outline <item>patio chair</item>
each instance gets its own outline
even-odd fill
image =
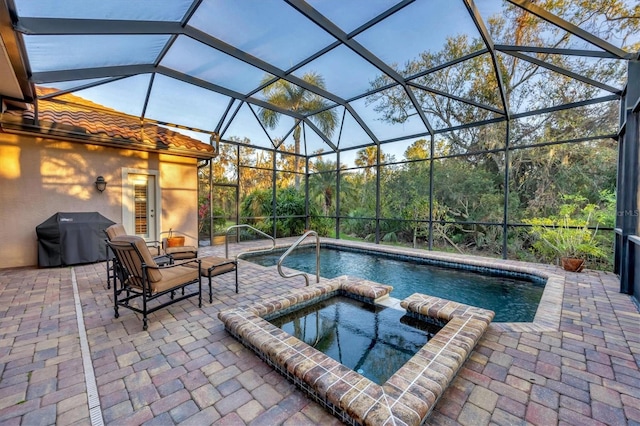
[[[106,262],[108,290],[109,288],[110,290],[112,283],[115,289],[118,272],[116,269],[116,261],[113,253],[108,244],[107,243],[106,251],[106,255],[107,259]],[[114,238],[122,235],[126,235],[125,227],[121,224],[115,224],[110,226],[106,229],[104,231],[107,237],[107,242]]]
[[[115,255],[116,267],[120,275],[121,287],[114,285],[114,304],[115,318],[119,317],[119,307],[130,309],[143,315],[143,330],[148,329],[148,314],[152,313],[169,305],[194,296],[198,296],[198,306],[202,307],[202,293],[200,259],[195,259],[161,266],[157,265],[143,238],[130,235],[119,235],[106,243]],[[148,306],[154,301],[162,297],[170,298],[152,307]],[[186,290],[190,284],[197,284],[197,290]],[[176,295],[176,290],[182,290],[180,295]],[[132,304],[136,300],[141,306]]]
[[[116,223],[106,228],[104,232],[106,233],[108,239],[111,240],[115,237],[124,235],[128,235],[124,227],[121,223]],[[150,248],[153,248],[158,253],[153,255],[156,257],[164,255],[160,242],[156,240],[145,240],[146,245]]]
[[[108,239],[111,240],[117,236],[126,235],[126,231],[123,225],[119,223],[117,223],[112,225],[105,229],[105,235],[106,233]]]
[[[161,241],[164,253],[172,257],[173,260],[180,260],[197,258],[198,254],[198,249],[194,246],[184,244],[186,235],[179,231],[175,231],[171,230],[160,233],[168,236],[163,237]]]
[[[115,287],[118,276],[118,272],[116,269],[116,264],[114,256],[109,246],[107,244],[106,253],[107,258],[106,262],[108,290],[112,283]],[[154,258],[157,264],[162,265],[169,263],[173,260],[162,253],[161,243],[157,241],[146,241],[146,245],[151,248],[154,248],[157,252]],[[117,223],[110,226],[104,230],[108,241],[109,241],[116,237],[120,236],[127,235],[125,228],[121,223]]]

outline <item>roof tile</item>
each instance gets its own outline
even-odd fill
[[[94,135],[127,140],[143,148],[172,149],[193,151],[196,155],[201,153],[210,158],[215,152],[214,148],[210,145],[160,125],[145,123],[138,117],[122,113],[71,94],[62,94],[53,98],[38,99],[38,116],[39,120],[76,127],[79,132]],[[43,96],[57,92],[56,89],[37,87],[37,96]],[[34,118],[32,112],[27,111],[23,114],[23,118]]]

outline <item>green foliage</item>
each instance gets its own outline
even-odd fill
[[[309,176],[309,184],[310,200],[315,201],[315,205],[321,205],[324,216],[335,212],[332,206],[335,204],[336,192],[336,179],[337,175],[335,162],[327,161],[323,161],[319,158],[313,165],[314,173]]]
[[[594,219],[600,226],[613,228],[615,226],[616,218],[616,195],[613,190],[605,189],[600,191],[599,196],[600,194],[601,207],[593,211]]]
[[[370,235],[375,235],[375,220],[365,219],[359,219],[362,218],[366,218],[375,216],[375,213],[365,208],[357,208],[349,213],[349,219],[345,219],[343,222],[343,232],[349,235],[362,238],[365,238]]]
[[[334,229],[334,223],[331,219],[327,218],[319,217],[312,217],[310,220],[310,229],[311,229],[317,232],[319,236],[329,237],[333,233]]]
[[[398,237],[396,233],[397,232],[389,232],[385,234],[384,234],[381,239],[383,242],[392,243],[397,243],[398,241]]]
[[[446,211],[446,215],[450,220],[461,221],[477,221],[486,222],[493,221],[498,222],[502,221],[504,192],[501,187],[500,177],[481,164],[474,164],[458,159],[450,159],[445,161],[435,163],[434,178],[434,197]]]
[[[261,231],[271,235],[273,234],[273,223],[271,220],[273,209],[272,189],[256,189],[248,194],[241,203],[241,211],[240,213],[244,223],[252,226]]]
[[[605,257],[606,253],[602,250],[596,237],[596,231],[589,229],[588,221],[573,219],[567,216],[562,221],[559,225],[556,225],[553,220],[540,218],[532,219],[525,221],[532,225],[531,232],[536,239],[533,245],[534,250],[544,258],[551,258],[564,257],[575,258],[598,257]]]
[[[305,229],[305,198],[304,193],[298,191],[294,188],[288,188],[277,190],[276,201],[276,236],[281,237],[298,236],[303,234]]]
[[[598,217],[604,217],[602,213],[598,211],[598,205],[587,203],[585,198],[577,195],[564,195],[565,204],[561,204],[559,216],[542,218],[534,218],[523,221],[531,226],[530,233],[534,238],[532,248],[539,258],[546,261],[555,261],[559,258],[566,257],[590,259],[606,258],[607,254],[602,247],[602,241],[597,237]]]
[[[256,189],[247,195],[242,202],[241,207],[241,216],[251,218],[247,223],[256,223],[257,219],[263,216],[267,216],[271,215],[273,210],[272,205],[273,200],[272,197],[272,189]]]
[[[226,226],[226,219],[222,216],[224,215],[224,211],[220,208],[215,208],[215,206],[212,210],[213,222],[213,233],[216,233],[222,231]]]
[[[210,238],[212,234],[211,225],[213,223],[213,234],[224,229],[226,222],[223,209],[217,206],[211,208],[210,197],[208,193],[206,195],[198,197],[198,220],[199,236],[202,238]],[[213,215],[213,221],[209,219]]]
[[[305,203],[305,194],[292,187],[278,189],[276,195],[276,215],[275,224],[277,237],[299,236],[304,233],[306,220]],[[272,191],[267,189],[263,190],[257,189],[246,196],[241,205],[241,214],[245,222],[272,236],[274,227]],[[315,230],[320,235],[328,235],[331,224],[330,219],[313,218],[311,222],[311,229]],[[312,215],[318,215],[315,210],[311,209]]]

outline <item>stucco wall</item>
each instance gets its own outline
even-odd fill
[[[116,222],[122,222],[122,168],[159,171],[159,183],[161,191],[161,230],[178,229],[194,237],[190,243],[197,245],[197,172],[195,159],[118,149],[78,143],[37,138],[0,132],[0,242],[0,268],[30,266],[37,266],[37,240],[35,227],[56,212],[77,212],[96,211]],[[106,191],[99,193],[93,183],[99,174],[109,182]]]

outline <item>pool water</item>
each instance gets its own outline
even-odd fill
[[[341,250],[322,247],[321,252],[321,277],[332,278],[343,275],[350,275],[393,286],[392,297],[403,299],[416,292],[443,298],[491,310],[496,314],[494,322],[533,322],[544,288],[544,281],[506,277],[471,271],[426,264],[427,260],[408,261],[395,259],[380,253],[373,254],[346,250]],[[291,253],[285,260],[283,266],[315,275],[315,248],[301,248]],[[242,257],[247,260],[265,266],[274,266],[283,252],[273,252],[266,254]]]
[[[296,310],[266,319],[289,334],[294,336],[360,374],[381,385],[413,356],[442,327],[421,321],[405,315],[403,311],[362,302],[343,296],[334,296]]]

